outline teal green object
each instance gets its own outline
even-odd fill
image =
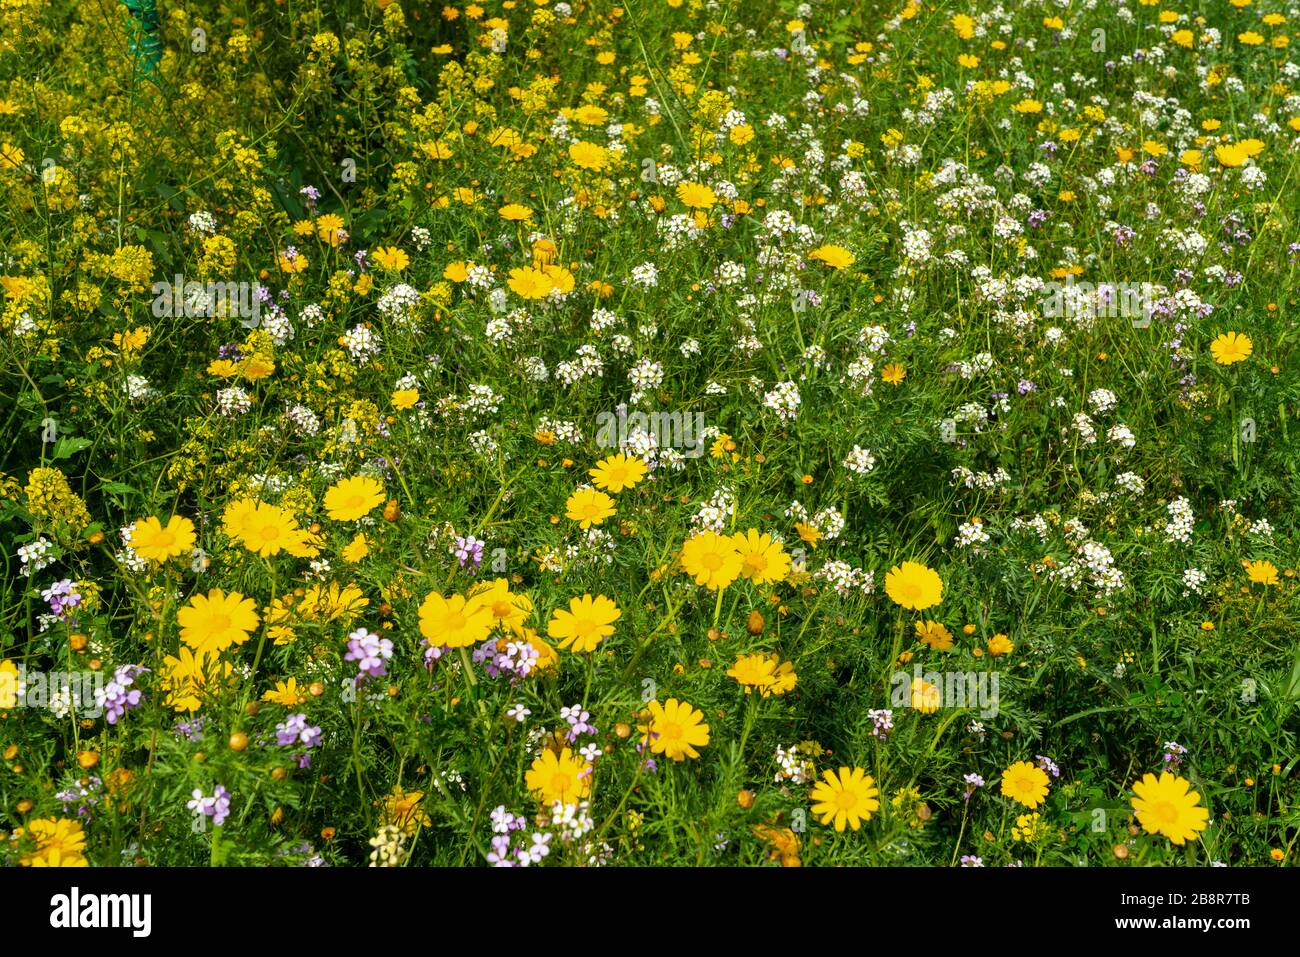
[[[157,84],[157,74],[162,55],[162,44],[160,36],[160,20],[156,0],[120,0],[130,13],[127,22],[130,50],[137,63],[141,65],[145,74]]]

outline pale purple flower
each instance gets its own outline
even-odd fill
[[[207,716],[199,715],[190,720],[178,720],[174,727],[174,732],[192,742],[197,742],[203,740],[203,729]]]
[[[70,579],[64,579],[55,583],[41,592],[41,597],[49,604],[52,614],[65,619],[70,617],[71,610],[77,607],[82,601],[82,595],[77,591],[75,583]]]
[[[562,708],[561,717],[571,726],[567,736],[571,742],[576,740],[581,734],[596,734],[597,728],[589,723],[590,714],[579,705]]]
[[[498,834],[491,838],[492,851],[486,855],[487,862],[496,867],[516,867],[510,847],[510,839],[508,835]]]
[[[135,708],[143,701],[143,693],[138,689],[131,687],[135,678],[149,669],[136,665],[118,666],[109,682],[95,693],[97,705],[104,710],[106,722],[114,726],[125,712]]]
[[[308,725],[306,714],[291,714],[282,722],[276,726],[276,742],[278,746],[289,747],[301,745],[304,750],[295,755],[299,768],[310,767],[310,750],[318,746],[323,738],[321,727]]]
[[[213,824],[221,827],[229,813],[231,802],[231,795],[223,786],[218,784],[214,789],[213,802]]]
[[[350,634],[346,654],[343,660],[357,662],[359,673],[358,677],[365,675],[376,678],[386,676],[387,672],[384,662],[391,658],[393,653],[393,643],[391,639],[384,638],[361,627]]]
[[[56,799],[65,805],[65,813],[69,805],[77,804],[76,814],[79,817],[88,817],[96,802],[98,794],[102,787],[102,780],[94,775],[76,782],[71,786],[55,795]]]
[[[550,852],[550,843],[553,837],[551,833],[535,832],[531,836],[532,844],[527,850],[532,863],[540,863]]]
[[[212,818],[214,826],[221,826],[229,815],[231,800],[231,794],[219,783],[215,788],[212,796],[208,797],[203,794],[202,790],[197,788],[192,791],[192,799],[186,805],[196,816],[201,815]]]
[[[461,569],[471,564],[476,572],[482,562],[483,552],[486,542],[471,535],[462,537],[456,536],[453,543],[449,548],[449,552],[457,558]]]
[[[503,805],[498,805],[490,814],[493,831],[497,834],[506,834],[526,827],[526,818],[512,813]]]
[[[1168,741],[1164,743],[1165,753],[1163,757],[1164,762],[1169,770],[1175,770],[1181,766],[1183,760],[1183,756],[1187,754],[1187,748],[1175,741]]]

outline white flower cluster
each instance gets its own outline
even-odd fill
[[[637,266],[632,270],[631,277],[632,284],[644,288],[651,288],[658,285],[658,269],[653,263],[647,262]]]
[[[385,318],[404,326],[411,326],[420,298],[420,293],[413,287],[404,283],[398,283],[383,293],[377,304],[377,309]]]
[[[139,572],[146,570],[149,565],[148,561],[136,553],[131,546],[133,530],[133,526],[126,526],[119,529],[119,534],[124,547],[114,555],[116,560],[130,571]]]
[[[969,380],[990,370],[994,364],[994,358],[990,353],[984,352],[974,356],[969,360],[962,360],[955,363],[951,368],[963,379]]]
[[[1182,574],[1184,589],[1181,596],[1186,597],[1192,594],[1201,594],[1202,590],[1208,579],[1207,573],[1195,567],[1189,567]]]
[[[960,524],[954,542],[955,547],[972,548],[978,550],[990,541],[990,536],[980,522],[973,521]]]
[[[859,333],[857,337],[858,342],[867,353],[879,354],[891,340],[891,336],[884,327],[877,325],[870,325],[863,328]]]
[[[464,411],[473,415],[493,415],[500,409],[501,399],[490,386],[479,384],[472,384],[468,387],[469,395],[460,405]]]
[[[1116,407],[1118,401],[1114,392],[1108,389],[1099,388],[1093,390],[1089,395],[1089,402],[1092,407],[1094,414],[1104,414]]]
[[[217,228],[217,219],[208,211],[199,211],[190,215],[187,221],[187,226],[191,232],[207,235],[213,235]]]
[[[1136,437],[1127,425],[1120,423],[1110,428],[1107,432],[1107,438],[1109,442],[1121,445],[1124,449],[1132,449],[1136,444]]]
[[[814,573],[813,578],[829,583],[840,597],[846,597],[856,592],[866,596],[875,592],[875,577],[874,572],[863,570],[839,559],[828,561]]]
[[[1090,416],[1083,412],[1075,413],[1072,422],[1072,427],[1078,435],[1080,441],[1087,445],[1095,444],[1097,440],[1097,435],[1094,423]],[[1062,432],[1068,434],[1068,429]]]
[[[1251,524],[1248,529],[1248,535],[1262,538],[1271,542],[1273,538],[1274,532],[1272,525],[1267,519],[1259,519]]]
[[[617,542],[609,532],[593,527],[579,533],[578,542],[566,544],[559,558],[562,568],[571,565],[577,567],[596,564],[611,565]]]
[[[797,785],[802,785],[810,783],[815,779],[816,771],[813,762],[799,753],[796,745],[787,749],[782,746],[778,745],[775,752],[775,757],[778,769],[773,779],[778,783],[788,782]]]
[[[1115,479],[1115,483],[1119,490],[1127,494],[1138,496],[1144,493],[1145,489],[1145,481],[1136,473],[1130,471],[1119,474]]]
[[[632,404],[638,402],[649,392],[657,388],[662,384],[664,377],[664,371],[662,365],[647,358],[642,358],[628,371],[628,378],[634,390],[631,399]]]
[[[246,413],[251,408],[252,400],[246,391],[238,386],[219,389],[216,395],[218,406],[218,410],[223,416],[232,417]]]
[[[478,430],[468,435],[468,441],[473,452],[481,456],[489,457],[495,454],[499,448],[499,444],[484,430]]]
[[[287,314],[282,310],[277,308],[267,312],[261,319],[262,329],[268,333],[276,346],[282,346],[295,337],[295,329]]]
[[[562,841],[568,843],[578,840],[590,832],[594,827],[594,821],[590,815],[589,802],[584,800],[577,804],[564,804],[558,801],[552,804],[550,812],[550,826],[558,829]]]
[[[1194,516],[1192,508],[1187,498],[1179,497],[1167,504],[1166,508],[1169,518],[1165,532],[1167,541],[1185,544],[1191,544],[1194,522]]]
[[[533,382],[544,382],[551,376],[545,361],[539,356],[533,355],[521,359],[519,365],[525,378]]]
[[[862,354],[850,362],[846,368],[844,380],[858,396],[865,398],[871,396],[873,387],[874,361],[870,356]]]
[[[764,407],[774,412],[782,422],[789,423],[797,417],[801,400],[800,394],[795,383],[791,381],[780,382],[770,391],[765,394],[763,402]]]
[[[727,523],[734,511],[736,502],[735,497],[731,490],[721,487],[714,491],[708,502],[700,507],[692,521],[692,527],[696,530],[708,530],[720,534],[725,530]]]
[[[855,444],[852,450],[842,463],[845,468],[859,476],[867,474],[875,468],[876,460],[871,451]]]
[[[33,542],[20,546],[17,552],[21,562],[21,573],[30,576],[46,568],[53,560],[53,544],[43,537],[39,537]]]
[[[1107,547],[1091,539],[1082,542],[1072,560],[1059,568],[1050,570],[1048,578],[1059,582],[1074,591],[1086,582],[1103,595],[1108,596],[1124,588],[1126,581],[1123,572],[1114,566],[1113,556]]]
[[[1011,476],[1006,469],[999,467],[993,472],[975,472],[963,466],[958,466],[951,471],[954,485],[959,485],[969,489],[991,490],[1010,484]]]
[[[299,433],[309,436],[317,434],[321,424],[318,416],[308,407],[302,404],[292,404],[286,411],[286,418],[289,422]]]
[[[612,311],[602,308],[596,308],[592,314],[589,324],[592,331],[599,333],[616,326],[621,322],[620,317]]]
[[[1029,531],[1037,535],[1040,541],[1045,543],[1049,537],[1050,531],[1048,523],[1042,515],[1037,514],[1031,519],[1016,518],[1012,520],[1010,527],[1013,532],[1020,533]]]
[[[577,444],[583,441],[583,434],[578,426],[572,421],[554,419],[544,415],[538,421],[536,431],[549,433],[554,436],[556,441],[572,444]]]
[[[828,540],[836,540],[841,534],[845,525],[845,520],[842,514],[835,507],[828,507],[815,514],[810,523],[822,533],[824,538]]]
[[[377,354],[380,350],[380,338],[367,324],[357,324],[347,331],[343,337],[343,344],[352,359],[359,362]]]
[[[136,374],[128,374],[125,379],[124,389],[129,400],[136,403],[141,403],[153,396],[154,392],[146,377]]]
[[[564,385],[571,386],[587,378],[600,378],[604,372],[603,360],[594,346],[589,343],[578,347],[574,360],[562,361],[556,365],[555,376]]]

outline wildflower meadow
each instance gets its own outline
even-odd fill
[[[0,552],[0,864],[30,867],[1287,866],[1300,855],[1300,329],[1300,4],[1293,0],[865,0],[501,0],[284,2],[0,0]]]

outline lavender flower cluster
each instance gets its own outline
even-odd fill
[[[310,768],[310,750],[319,745],[322,737],[321,727],[309,725],[305,713],[290,715],[276,726],[276,744],[283,747],[291,747],[299,745],[306,749],[296,755],[299,768]]]
[[[359,673],[356,680],[360,682],[366,676],[374,678],[384,677],[388,674],[385,663],[392,657],[394,648],[392,640],[373,633],[362,627],[350,633],[344,661],[356,661]]]
[[[222,785],[217,784],[211,797],[205,796],[201,789],[195,788],[192,792],[192,800],[187,802],[187,806],[195,816],[196,821],[201,818],[211,818],[214,826],[222,826],[230,812],[231,800],[230,792]]]
[[[144,666],[127,664],[118,667],[110,680],[103,688],[96,691],[96,703],[103,711],[108,724],[115,725],[126,712],[139,706],[143,700],[143,694],[141,690],[132,686],[135,679],[150,670]]]

